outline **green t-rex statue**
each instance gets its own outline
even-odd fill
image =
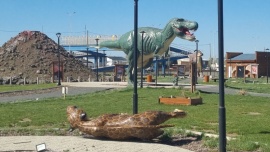
[[[191,30],[196,31],[198,28],[198,23],[193,21],[189,21],[181,18],[172,18],[167,24],[164,29],[160,29],[151,27],[144,27],[138,28],[138,43],[137,48],[142,50],[142,38],[140,34],[141,31],[146,31],[143,38],[143,67],[148,67],[152,64],[153,58],[157,55],[161,55],[169,52],[169,46],[176,36],[186,40],[193,41],[197,38],[189,31]],[[128,32],[121,36],[118,40],[114,41],[107,41],[101,42],[99,47],[106,47],[111,49],[120,50],[124,51],[127,56],[129,62],[128,71],[128,81],[133,84],[133,79],[134,59],[134,30]],[[141,50],[138,53],[137,64],[138,62],[138,67],[141,67]]]

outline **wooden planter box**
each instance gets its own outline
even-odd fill
[[[159,103],[168,104],[179,105],[177,104],[182,105],[195,105],[202,104],[202,98],[193,98],[177,97],[160,97],[159,99]]]

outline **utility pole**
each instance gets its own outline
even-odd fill
[[[226,152],[226,143],[227,145],[226,136],[226,112],[224,96],[224,55],[224,43],[223,16],[223,0],[218,0],[218,45],[219,69],[219,151],[222,152]]]
[[[134,62],[133,65],[134,63],[133,69],[134,67],[133,76],[134,76],[133,79],[133,84],[134,82],[133,87],[134,87],[133,94],[133,114],[137,114],[138,112],[138,102],[137,85],[137,58],[138,50],[137,46],[138,34],[138,0],[134,0],[134,52],[135,50],[133,58]]]

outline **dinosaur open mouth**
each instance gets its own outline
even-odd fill
[[[174,26],[174,27],[176,30],[177,33],[178,31],[178,35],[187,40],[193,41],[194,39],[195,41],[195,35],[192,33],[196,31],[196,28],[192,28],[182,27],[178,28]]]
[[[182,29],[178,28],[177,28],[179,32],[181,32],[188,36],[193,36],[193,32],[192,32],[187,28],[180,28]]]
[[[187,36],[192,37],[194,36],[193,33],[195,30],[186,28],[187,27],[178,28],[175,26],[173,27],[179,32],[183,33]]]

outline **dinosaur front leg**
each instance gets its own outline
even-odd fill
[[[134,76],[133,71],[133,67],[134,66],[130,65],[128,67],[128,76],[129,82],[128,80],[129,84],[132,84],[133,86],[134,81],[133,80]]]

